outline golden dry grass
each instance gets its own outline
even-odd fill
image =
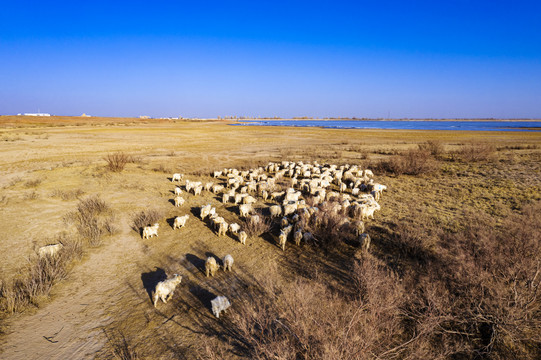
[[[417,176],[376,174],[378,180],[390,187],[382,202],[382,210],[367,229],[374,234],[376,253],[392,262],[400,262],[400,256],[383,246],[387,234],[394,232],[397,222],[426,217],[443,229],[460,228],[459,217],[467,208],[485,211],[499,221],[513,211],[520,211],[524,205],[541,199],[541,134],[537,132],[478,132],[394,131],[230,126],[223,122],[153,121],[136,119],[62,118],[41,119],[0,117],[1,159],[0,226],[10,232],[0,243],[0,272],[8,281],[34,253],[35,247],[43,245],[62,231],[75,232],[73,225],[64,221],[65,215],[75,210],[79,199],[98,194],[115,212],[120,234],[105,237],[100,247],[87,250],[81,262],[74,264],[67,278],[52,289],[51,298],[30,314],[15,315],[5,320],[2,348],[7,359],[27,348],[53,358],[80,356],[107,356],[106,337],[96,329],[104,327],[120,332],[141,356],[149,358],[182,356],[194,358],[202,337],[196,330],[203,324],[211,323],[212,317],[206,301],[224,291],[243,292],[253,277],[262,277],[269,269],[279,272],[286,283],[302,275],[301,265],[317,259],[317,269],[338,288],[347,285],[339,280],[345,269],[339,265],[351,254],[321,256],[317,249],[298,249],[293,246],[283,254],[272,238],[250,239],[245,247],[229,236],[220,238],[194,215],[198,206],[211,202],[228,222],[239,222],[235,207],[222,205],[217,197],[206,192],[200,198],[185,194],[186,204],[177,209],[171,204],[173,185],[168,179],[174,171],[184,173],[189,180],[212,181],[210,171],[228,167],[249,168],[280,160],[295,160],[358,164],[375,163],[429,140],[441,141],[447,154],[473,142],[489,143],[499,149],[490,160],[472,163],[449,158],[438,161],[438,169],[434,174]],[[159,278],[177,272],[185,277],[171,304],[158,304],[158,311],[152,307],[147,290]],[[144,240],[130,228],[134,215],[146,209],[155,209],[164,214],[158,239]],[[222,272],[215,278],[204,278],[202,264],[208,255],[223,257],[228,252],[235,258],[233,277]],[[118,173],[107,171],[105,157],[115,152],[123,152],[136,159]],[[190,214],[187,227],[173,231],[169,223],[173,216]],[[63,325],[67,327],[55,338],[63,343],[62,350],[42,338],[58,331]],[[90,341],[70,333],[95,335],[97,339]],[[74,314],[69,320],[61,316],[67,308]],[[211,345],[221,341],[219,336],[205,339]]]

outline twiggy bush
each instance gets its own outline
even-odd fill
[[[20,275],[9,282],[0,280],[0,311],[9,314],[21,311],[30,305],[39,305],[38,301],[41,296],[47,296],[54,284],[64,278],[67,274],[69,264],[73,259],[77,259],[81,257],[83,252],[81,240],[62,233],[55,241],[63,244],[63,248],[53,257],[36,257],[29,259],[28,265],[19,271]]]
[[[153,209],[148,210],[144,210],[140,212],[133,215],[132,220],[132,229],[137,232],[140,232],[143,227],[150,225],[157,222],[163,218],[163,214],[159,210]]]
[[[272,220],[268,217],[263,215],[261,211],[256,211],[254,215],[244,220],[244,222],[241,227],[251,239],[262,235],[265,233],[267,233],[271,230],[272,224]]]
[[[429,152],[425,150],[421,150],[411,149],[400,155],[393,155],[390,159],[382,160],[370,165],[374,169],[388,174],[399,175],[405,174],[410,175],[428,174],[434,172],[437,168],[437,162]]]
[[[127,163],[132,162],[131,156],[128,155],[122,152],[116,152],[118,153],[109,154],[103,159],[107,162],[106,166],[108,170],[115,172],[119,172],[123,171]]]
[[[419,149],[419,150],[428,152],[429,153],[433,156],[437,158],[444,154],[444,145],[440,142],[442,141],[434,140],[429,140],[424,143],[418,145]]]
[[[74,224],[82,238],[88,241],[91,246],[98,246],[101,242],[103,235],[108,234],[113,234],[117,232],[114,214],[110,208],[99,196],[95,195],[79,201],[76,211],[69,213],[65,216],[65,220]]]
[[[494,146],[490,144],[480,143],[471,143],[462,146],[456,153],[459,158],[464,162],[475,162],[491,160],[493,159],[496,150]]]

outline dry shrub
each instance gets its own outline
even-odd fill
[[[108,205],[104,201],[100,199],[98,195],[94,195],[85,199],[81,199],[77,206],[77,210],[66,215],[64,219],[67,222],[75,224],[76,228],[83,239],[87,240],[91,246],[97,246],[101,243],[102,237],[105,233],[114,234],[118,231],[115,225],[115,218],[114,214]]]
[[[26,268],[21,269],[17,272],[21,274],[10,282],[0,281],[0,310],[5,313],[9,314],[21,311],[30,305],[39,305],[39,298],[48,295],[53,285],[57,282],[64,278],[67,274],[69,263],[74,259],[81,258],[83,251],[80,239],[71,237],[64,233],[56,238],[54,242],[63,244],[63,247],[55,257],[37,257],[30,259]]]
[[[444,146],[441,141],[435,140],[429,140],[424,143],[418,145],[419,149],[419,150],[424,151],[429,153],[433,156],[437,158],[443,155],[444,153]]]
[[[42,183],[42,179],[36,179],[32,180],[29,180],[25,182],[24,186],[27,188],[36,187]]]
[[[31,191],[25,194],[23,198],[26,200],[35,200],[39,198],[39,193],[38,193],[34,190]]]
[[[493,160],[496,148],[493,145],[485,143],[471,143],[462,146],[455,154],[464,162],[475,162],[482,161]]]
[[[131,346],[125,336],[123,332],[119,331],[112,330],[108,332],[104,329],[103,330],[105,335],[109,346],[109,350],[111,354],[115,359],[126,360],[135,360],[139,358],[138,354],[135,347]]]
[[[254,215],[244,220],[244,221],[241,227],[243,231],[245,231],[249,238],[253,238],[258,237],[266,233],[270,232],[272,226],[272,222],[270,218],[263,215],[261,211],[255,211]]]
[[[279,274],[269,269],[265,277],[247,289],[242,298],[235,301],[234,311],[228,316],[224,342],[213,349],[206,348],[209,358],[216,358],[213,354],[224,353],[224,349],[230,344],[232,352],[238,356],[253,359],[366,359],[376,357],[380,354],[398,352],[403,341],[400,325],[400,302],[404,297],[400,285],[384,265],[371,258],[352,269],[352,275],[357,278],[363,289],[357,289],[352,295],[334,291],[329,283],[319,278],[298,280],[282,285]]]
[[[140,212],[133,215],[132,220],[132,229],[137,232],[140,232],[143,227],[153,224],[157,222],[163,218],[163,214],[159,210],[153,209],[148,210],[143,210]]]
[[[370,166],[379,172],[383,172],[388,174],[401,175],[403,174],[412,175],[428,174],[434,172],[437,168],[437,162],[428,150],[411,149],[400,155],[394,155],[389,159],[380,161]]]
[[[85,193],[82,189],[70,190],[66,190],[56,189],[52,191],[51,196],[54,197],[58,197],[65,201],[71,200],[78,199]]]
[[[340,212],[336,212],[332,209],[338,202],[330,201],[318,207],[319,211],[308,221],[303,220],[305,225],[304,228],[305,231],[310,231],[314,237],[315,244],[327,250],[334,249],[337,245],[345,240],[351,240],[352,235],[351,228],[344,222],[345,216]]]
[[[122,152],[116,152],[118,153],[108,154],[104,159],[107,163],[106,168],[111,171],[116,172],[121,172],[125,167],[127,163],[132,162],[131,156],[128,155]]]

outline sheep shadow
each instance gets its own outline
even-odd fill
[[[199,207],[191,207],[190,210],[191,214],[195,217],[199,219],[201,219],[200,215],[201,213],[201,208]]]
[[[146,290],[148,294],[150,300],[153,301],[152,294],[155,290],[156,286],[159,282],[167,279],[167,275],[162,268],[156,267],[156,270],[141,274],[141,279],[143,286]]]
[[[217,297],[216,296],[215,294],[208,290],[198,285],[197,285],[190,287],[189,291],[205,308],[210,310],[211,308],[211,300],[212,300]]]
[[[167,218],[166,221],[169,226],[173,229],[174,229],[174,224],[176,217],[171,217],[173,218]]]
[[[173,198],[174,199],[169,199],[168,202],[172,204],[174,207],[175,205],[175,199]]]
[[[205,274],[205,259],[201,259],[197,256],[193,254],[188,253],[185,257],[188,262],[194,267],[198,270]],[[191,266],[184,266],[187,270],[191,270]]]

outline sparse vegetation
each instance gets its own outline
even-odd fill
[[[112,234],[116,233],[116,227],[114,224],[114,214],[108,205],[98,196],[92,196],[85,199],[80,200],[77,206],[77,211],[66,214],[65,220],[74,224],[82,238],[88,241],[91,246],[96,246],[100,245],[103,235],[107,233]]]
[[[78,199],[85,193],[82,189],[68,190],[56,189],[51,192],[51,196],[54,197],[58,197],[65,201],[73,200]]]
[[[119,172],[123,171],[125,167],[128,163],[133,162],[132,157],[122,152],[116,152],[118,153],[108,154],[105,158],[105,159],[107,163],[107,169],[113,172]]]
[[[474,162],[485,161],[493,159],[496,150],[494,146],[490,144],[486,143],[472,143],[464,145],[455,153],[461,161],[466,162]]]
[[[391,158],[380,161],[370,165],[371,167],[380,172],[396,175],[401,175],[405,174],[410,175],[415,175],[428,174],[434,172],[437,168],[438,165],[436,161],[429,151],[417,149],[411,149],[400,155],[393,155]]]

